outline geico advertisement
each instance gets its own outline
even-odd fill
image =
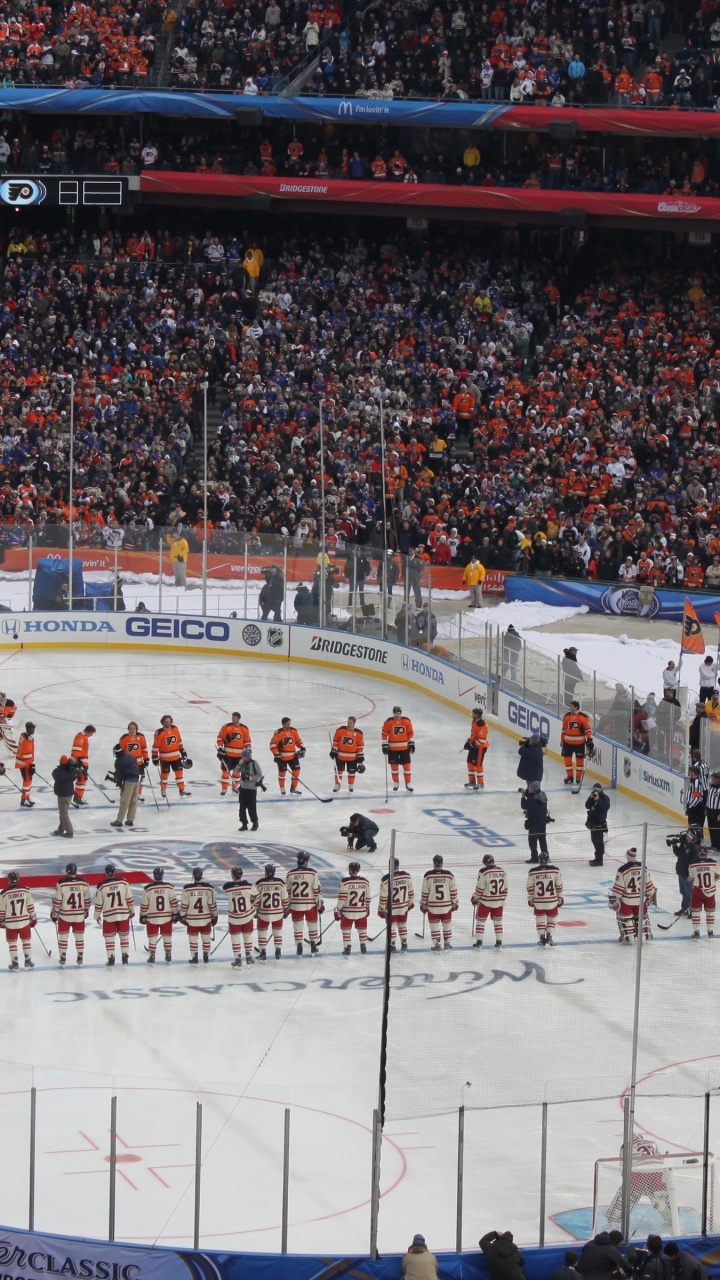
[[[289,651],[288,638],[289,628],[280,624],[191,616],[168,616],[143,613],[103,615],[74,612],[66,614],[1,615],[0,620],[0,642],[7,644],[60,644],[64,645],[102,643],[117,645],[155,644],[159,647],[170,644],[187,649],[197,646],[288,656]]]

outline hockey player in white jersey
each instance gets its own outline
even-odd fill
[[[457,886],[454,875],[443,867],[443,856],[437,853],[433,858],[433,868],[424,874],[421,892],[420,909],[422,913],[427,915],[431,937],[431,951],[440,951],[441,933],[446,951],[452,949],[452,915],[458,908]]]
[[[153,871],[153,884],[145,886],[141,900],[139,921],[146,926],[148,942],[148,963],[154,964],[159,937],[163,941],[165,961],[169,963],[172,959],[172,925],[180,920],[178,900],[174,886],[164,881],[164,872],[162,868],[156,867]]]
[[[496,864],[493,855],[487,853],[483,858],[474,893],[471,898],[471,903],[476,907],[475,920],[475,948],[482,948],[485,926],[488,917],[492,919],[494,930],[496,948],[502,948],[503,932],[503,917],[504,907],[508,892],[507,872]]]

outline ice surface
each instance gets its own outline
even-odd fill
[[[173,964],[146,965],[139,925],[129,970],[105,968],[101,934],[89,925],[85,968],[59,971],[47,891],[36,894],[49,960],[34,944],[35,971],[1,975],[3,1022],[0,1118],[7,1153],[0,1179],[6,1224],[26,1222],[29,1085],[38,1086],[37,1229],[103,1236],[107,1226],[109,1096],[118,1096],[118,1238],[188,1244],[192,1233],[192,1171],[196,1101],[203,1101],[202,1245],[275,1251],[279,1246],[283,1108],[291,1107],[290,1249],[294,1251],[361,1253],[369,1245],[370,1123],[377,1097],[382,963],[381,939],[366,958],[343,959],[338,928],[332,921],[332,892],[349,861],[338,828],[354,810],[374,812],[381,827],[377,854],[363,857],[376,896],[393,829],[423,833],[416,884],[425,849],[451,850],[458,831],[482,853],[499,849],[512,881],[504,952],[473,952],[465,887],[452,954],[436,957],[411,929],[411,956],[396,962],[438,974],[502,971],[517,978],[527,961],[587,992],[583,1016],[555,1046],[568,1078],[597,1075],[593,1039],[605,1036],[626,1055],[630,1031],[626,996],[613,1008],[610,993],[632,987],[635,954],[613,942],[614,921],[604,898],[627,845],[628,827],[650,818],[663,923],[678,903],[671,861],[662,844],[663,819],[614,792],[607,868],[590,870],[583,796],[569,796],[559,766],[549,762],[546,777],[568,894],[567,921],[552,955],[538,949],[524,894],[526,848],[517,793],[515,740],[493,731],[483,794],[467,794],[463,747],[466,717],[387,681],[298,665],[144,654],[137,656],[25,651],[5,659],[2,685],[37,726],[36,808],[20,811],[17,793],[1,778],[0,867],[25,873],[60,872],[71,855],[83,870],[100,871],[110,855],[121,868],[150,871],[160,862],[177,885],[199,864],[218,887],[237,863],[257,873],[269,857],[286,869],[306,847],[319,869],[329,907],[321,956],[296,959],[287,922],[283,960],[233,971],[226,941],[207,967],[189,968],[186,941],[177,928]],[[88,789],[89,808],[73,814],[74,841],[48,839],[57,817],[53,798],[43,783],[79,728],[92,721],[91,771],[102,782],[118,735],[132,718],[149,734],[167,711],[175,716],[195,766],[188,778],[193,798],[157,810],[148,789],[133,833],[112,831],[111,790]],[[467,1113],[465,1245],[491,1226],[510,1226],[522,1242],[537,1240],[540,1107],[516,1107]],[[457,1116],[388,1122],[383,1149],[380,1248],[404,1249],[414,1230],[423,1230],[433,1248],[453,1246]],[[720,955],[712,942],[691,943],[686,921],[658,936],[648,960],[649,979],[671,1010],[680,981],[681,1015],[642,1050],[676,1084],[691,1075],[693,1091],[717,1060],[701,993],[716,990]],[[580,1236],[589,1224],[594,1159],[618,1154],[622,1129],[621,1103],[617,1098],[550,1107],[547,1240]],[[524,1072],[533,1075],[533,1042],[544,1045],[554,1034],[528,996],[528,985],[507,978],[493,987],[492,1024],[480,991],[446,1001],[462,1027],[472,1000],[480,1042],[522,1098]],[[366,735],[368,769],[351,800],[345,790],[330,804],[280,798],[268,751],[269,738],[287,713],[308,746],[302,777],[323,798],[332,795],[328,732],[354,713]],[[220,798],[215,733],[233,710],[241,710],[268,778],[256,836],[239,834],[235,802]],[[670,1151],[696,1150],[702,1141],[702,1101],[655,1096],[638,1103],[638,1123]],[[397,698],[415,723],[414,794],[386,795],[379,726]],[[415,1055],[442,1062],[443,1046],[417,999]],[[380,929],[374,897],[370,932]]]

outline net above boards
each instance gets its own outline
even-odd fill
[[[586,829],[558,832],[549,827],[549,854],[563,875],[564,904],[559,913],[555,949],[539,947],[526,893],[528,847],[525,831],[483,835],[478,827],[470,834],[394,833],[394,854],[412,877],[418,905],[423,875],[438,852],[456,878],[460,905],[453,917],[453,950],[431,953],[429,935],[418,906],[409,916],[410,950],[391,957],[388,1006],[385,1102],[388,1119],[440,1115],[459,1108],[486,1109],[620,1097],[630,1084],[634,1010],[637,983],[636,948],[618,945],[618,920],[607,904],[615,872],[628,847],[643,848],[643,827],[614,828],[608,842],[609,859],[603,868],[587,868],[591,850]],[[638,1096],[696,1097],[720,1086],[720,1065],[711,1017],[702,1016],[703,992],[714,990],[720,977],[720,950],[710,941],[690,942],[688,921],[674,921],[679,899],[674,856],[666,841],[671,827],[652,826],[647,829],[647,873],[657,888],[658,906],[650,911],[654,941],[643,946],[639,977]],[[474,950],[474,913],[470,901],[483,855],[489,851],[509,874],[502,949],[496,950],[489,921],[482,950]]]

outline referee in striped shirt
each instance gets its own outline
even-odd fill
[[[720,771],[714,771],[711,775],[706,804],[706,818],[712,847],[716,850],[720,850]]]

